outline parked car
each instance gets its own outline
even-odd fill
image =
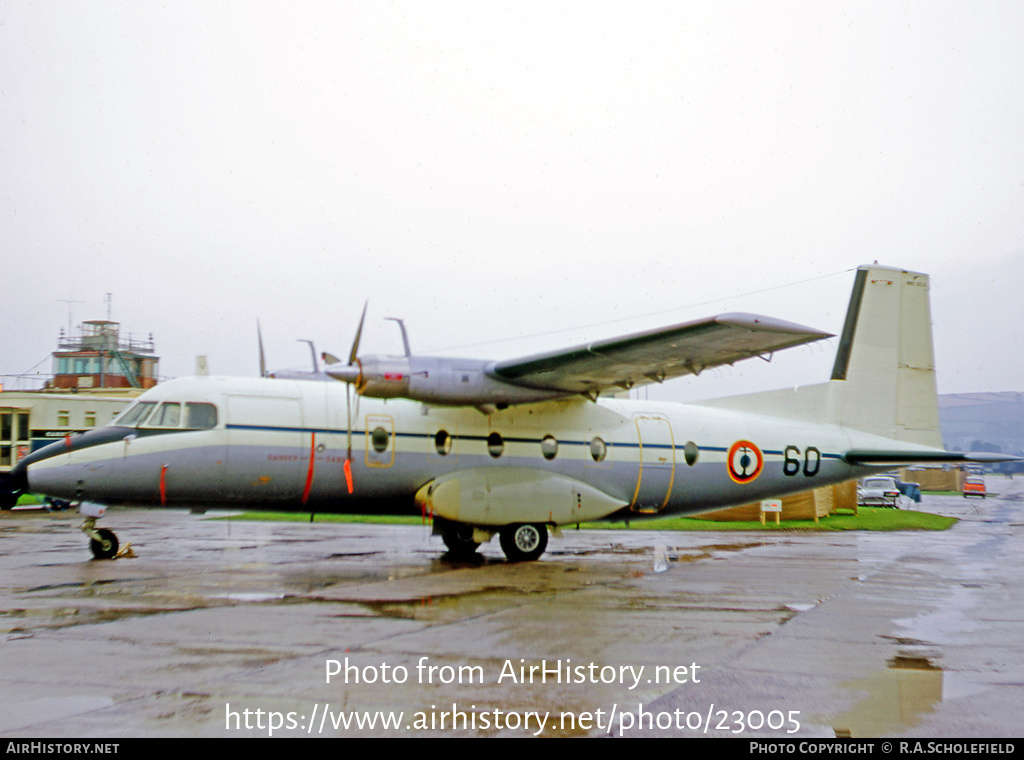
[[[920,484],[911,482],[907,482],[896,480],[897,487],[901,494],[916,503],[920,503],[922,500]]]
[[[971,496],[979,496],[984,499],[987,494],[984,478],[977,476],[969,476],[964,479],[962,490],[964,498]]]
[[[877,506],[899,508],[900,491],[894,478],[886,476],[887,477],[872,477],[864,478],[858,485],[858,506]]]

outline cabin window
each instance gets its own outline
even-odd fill
[[[371,442],[375,452],[382,453],[387,450],[390,436],[387,430],[382,427],[376,427],[371,434]]]
[[[684,451],[684,458],[688,466],[694,466],[698,460],[699,454],[699,448],[693,441],[689,441],[685,444]]]
[[[218,419],[216,406],[209,403],[189,402],[185,404],[185,427],[192,430],[209,429],[216,427]]]
[[[57,418],[57,426],[68,427],[70,424],[70,412],[66,410],[58,411]]]
[[[450,453],[452,446],[452,437],[446,430],[439,430],[435,437],[435,447],[438,454],[442,456],[445,456]]]
[[[590,450],[592,458],[596,462],[602,462],[605,458],[607,454],[607,444],[599,436],[592,439],[590,446]]]
[[[557,454],[558,446],[558,441],[553,435],[546,435],[541,442],[541,451],[545,459],[549,460],[553,460]]]
[[[96,411],[86,411],[84,421],[85,427],[96,427]]]
[[[502,455],[504,448],[504,442],[502,436],[496,432],[492,432],[487,438],[488,451],[493,458],[498,458]]]
[[[179,402],[164,402],[153,414],[149,422],[149,426],[156,427],[179,427],[181,406]]]

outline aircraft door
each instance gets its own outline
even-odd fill
[[[228,443],[225,482],[228,497],[261,501],[298,500],[301,495],[309,462],[310,433],[304,429],[301,403],[298,398],[275,398],[236,395],[228,397],[227,410]]]
[[[674,480],[675,470],[675,449],[671,426],[667,418],[655,415],[637,416],[634,420],[638,431],[639,453],[639,469],[637,485],[631,507],[632,511],[648,513],[661,511],[667,505]]]

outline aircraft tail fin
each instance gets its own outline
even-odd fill
[[[712,400],[705,405],[843,426],[903,442],[941,449],[929,292],[928,275],[872,264],[858,268],[831,380],[826,384]]]
[[[939,418],[929,292],[929,277],[924,274],[875,266],[859,267],[830,383],[831,409],[830,420],[840,425],[878,434],[895,440],[942,448]]]

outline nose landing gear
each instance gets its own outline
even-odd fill
[[[105,513],[105,507],[92,504],[79,504],[79,511],[85,517],[80,529],[90,538],[90,548],[95,559],[111,559],[121,556],[135,556],[130,548],[130,544],[125,545],[119,556],[119,540],[112,530],[101,528],[96,528],[95,524],[97,519]]]
[[[93,554],[96,559],[111,559],[117,556],[119,545],[119,541],[116,535],[111,531],[107,529],[94,529],[93,532],[97,536],[90,539],[90,547]],[[86,531],[88,535],[90,531]]]

